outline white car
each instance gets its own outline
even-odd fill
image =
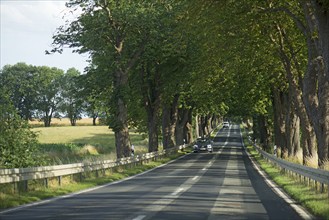
[[[229,128],[230,124],[229,126],[229,122],[223,122],[223,128]]]

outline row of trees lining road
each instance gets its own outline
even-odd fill
[[[79,108],[82,102],[70,103],[78,97],[83,97],[91,116],[97,118],[100,111],[106,115],[107,123],[115,133],[117,157],[129,156],[129,126],[137,127],[141,132],[147,132],[149,140],[149,152],[158,150],[158,142],[161,138],[165,149],[175,145],[193,141],[193,129],[197,136],[204,136],[222,120],[224,116],[229,118],[238,117],[244,120],[253,130],[254,139],[258,139],[264,149],[271,153],[275,144],[281,151],[280,157],[298,158],[301,154],[301,163],[307,164],[314,157],[318,166],[324,166],[329,157],[329,75],[328,71],[329,35],[329,4],[324,0],[293,0],[288,2],[281,0],[206,1],[142,0],[127,1],[119,0],[71,0],[66,5],[74,13],[79,11],[75,20],[68,21],[58,29],[53,38],[53,47],[49,53],[62,52],[66,46],[74,48],[77,53],[87,53],[90,57],[90,64],[83,75],[59,72],[60,79],[74,77],[76,83],[65,86],[54,86],[65,89],[56,97],[66,101],[66,108],[71,110],[72,123],[78,118]],[[10,96],[18,98],[19,102],[14,102],[22,118],[28,118],[43,111],[37,111],[47,99],[45,87]],[[31,82],[24,91],[29,91],[29,86],[47,81],[47,74],[40,74],[40,79]],[[26,94],[36,93],[44,95],[40,102],[36,100],[30,101]],[[41,67],[19,77],[29,79],[30,75],[39,75]],[[39,108],[34,108],[24,105],[22,109],[20,103],[31,103]],[[45,68],[53,77],[57,76],[54,69]],[[40,117],[46,119],[48,115],[44,112]],[[76,97],[63,97],[77,93]],[[2,74],[8,71],[4,67]]]
[[[91,53],[91,64],[86,76],[93,77],[98,76],[107,83],[100,83],[98,89],[103,92],[109,92],[105,99],[109,101],[111,120],[110,126],[116,133],[117,157],[128,156],[129,142],[128,124],[130,110],[136,114],[145,114],[149,137],[150,151],[157,150],[159,116],[162,116],[162,131],[164,147],[172,147],[175,142],[174,135],[178,120],[178,111],[182,114],[179,119],[184,119],[189,111],[202,116],[197,124],[209,124],[210,114],[222,115],[228,110],[230,115],[240,115],[253,118],[254,136],[258,138],[265,149],[271,151],[272,141],[281,149],[282,157],[294,157],[302,151],[304,164],[308,158],[318,157],[318,165],[322,166],[329,156],[329,82],[328,78],[329,54],[328,2],[323,0],[265,1],[246,0],[242,1],[209,1],[205,2],[160,0],[156,1],[114,1],[104,0],[94,1],[72,0],[66,5],[72,9],[81,8],[83,12],[76,20],[59,28],[54,38],[54,52],[59,51],[66,45],[76,48],[77,53]],[[141,106],[145,111],[138,111]],[[181,125],[187,124],[185,119]]]
[[[202,45],[193,35],[197,35],[186,27],[184,19],[187,15],[187,1],[83,1],[71,1],[66,5],[74,11],[78,7],[84,12],[75,20],[59,28],[57,33],[54,37],[54,47],[52,52],[61,52],[64,45],[68,45],[75,48],[80,53],[88,52],[91,56],[91,62],[84,80],[92,84],[89,88],[91,94],[107,103],[109,118],[108,122],[111,129],[115,132],[116,142],[116,150],[118,158],[130,155],[130,146],[128,127],[130,123],[148,132],[149,140],[149,151],[158,151],[158,144],[160,123],[164,148],[171,148],[185,139],[189,142],[192,141],[191,129],[193,109],[203,111],[209,120],[213,118],[218,118],[218,114],[211,117],[209,113],[214,112],[206,109],[205,105],[214,106],[203,99],[199,105],[198,100],[192,100],[193,86],[205,87],[200,98],[211,99],[212,103],[216,100],[207,93],[207,87],[203,86],[203,82],[197,83],[199,79],[209,81],[208,77],[204,77],[195,70],[195,63]],[[204,129],[208,123],[203,123],[200,135],[205,135],[209,130]],[[176,130],[177,125],[181,128]]]
[[[317,158],[317,165],[323,166],[329,157],[329,77],[328,73],[329,33],[329,1],[314,0],[292,1],[245,1],[235,2],[231,1],[207,2],[202,17],[207,21],[218,21],[212,26],[202,25],[201,29],[211,28],[219,37],[214,37],[219,45],[217,51],[220,62],[228,79],[233,80],[227,84],[231,86],[229,100],[224,101],[230,108],[231,114],[248,116],[253,118],[254,137],[259,139],[264,149],[271,152],[272,142],[281,150],[281,157],[295,158],[302,152],[302,162],[307,164],[311,158]]]

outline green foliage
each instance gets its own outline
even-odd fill
[[[43,160],[39,155],[37,149],[37,145],[36,134],[31,131],[26,121],[21,118],[11,103],[6,95],[5,91],[0,89],[0,144],[0,168],[14,168],[21,167],[38,166],[43,164]]]
[[[25,120],[40,119],[44,121],[45,126],[50,126],[52,116],[59,115],[59,105],[62,99],[62,85],[65,79],[63,79],[64,72],[62,70],[45,66],[34,66],[23,63],[16,63],[18,64],[4,66],[0,74],[0,86],[5,89],[14,107],[19,115]]]
[[[36,89],[37,93],[36,108],[36,113],[37,117],[43,120],[46,127],[49,127],[51,124],[51,120],[56,111],[58,111],[59,105],[62,99],[61,92],[61,81],[64,75],[64,71],[57,68],[51,68],[46,66],[37,67],[37,72],[38,74],[36,78],[37,83],[38,87]]]
[[[18,63],[14,65],[7,65],[2,68],[0,75],[0,87],[5,88],[15,108],[17,109],[18,113],[22,118],[27,120],[33,118],[33,112],[36,107],[35,103],[36,101],[38,84],[36,80],[37,72],[37,67],[23,63]]]
[[[76,126],[76,121],[82,118],[82,114],[84,110],[85,104],[84,99],[85,101],[79,79],[80,74],[79,71],[74,68],[71,68],[67,70],[62,79],[61,86],[62,90],[61,91],[61,99],[59,104],[59,108],[61,112],[65,113],[65,116],[69,118],[72,126]]]

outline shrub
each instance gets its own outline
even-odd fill
[[[38,165],[42,165],[42,160],[38,158],[36,134],[30,130],[28,123],[20,117],[17,113],[15,109],[3,94],[0,98],[0,168],[16,168],[33,166]]]

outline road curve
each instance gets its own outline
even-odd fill
[[[128,179],[73,195],[61,197],[37,204],[25,206],[0,212],[0,220],[13,219],[116,219],[136,220],[159,219],[182,220],[203,219],[207,220],[222,219],[302,219],[307,217],[301,216],[283,199],[277,195],[254,167],[243,147],[239,125],[233,125],[228,129],[220,130],[214,140],[214,153],[192,153],[165,165]]]

